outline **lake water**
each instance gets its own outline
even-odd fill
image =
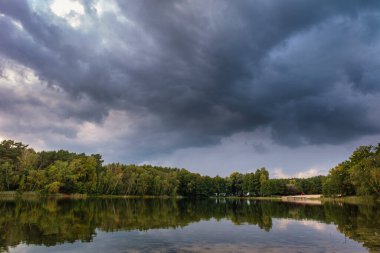
[[[310,205],[269,201],[211,199],[197,200],[175,199],[108,199],[60,200],[48,199],[50,200],[12,201],[0,200],[0,252],[108,252],[112,253],[127,252],[351,252],[380,252],[380,207],[373,205],[326,204],[320,205]]]

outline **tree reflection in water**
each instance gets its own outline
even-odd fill
[[[304,205],[270,201],[207,199],[192,200],[186,199],[110,199],[60,200],[52,199],[29,201],[16,200],[12,201],[0,201],[0,251],[7,251],[10,246],[16,246],[21,243],[39,245],[51,246],[68,242],[81,241],[90,242],[96,234],[96,228],[107,232],[114,231],[147,230],[157,228],[167,228],[176,229],[203,220],[209,220],[213,218],[217,220],[228,219],[237,225],[244,224],[252,224],[266,231],[270,231],[272,227],[272,218],[285,218],[297,220],[313,220],[336,225],[338,230],[350,238],[361,243],[372,252],[380,251],[380,207],[375,205],[357,205],[325,203],[324,205]]]

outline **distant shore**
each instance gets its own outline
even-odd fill
[[[203,198],[220,199],[229,199],[252,200],[266,200],[287,202],[305,204],[322,204],[326,202],[356,204],[363,204],[380,203],[380,198],[376,198],[376,196],[357,196],[331,197],[325,197],[322,195],[314,194],[312,195],[300,195],[278,196],[234,196],[218,197],[212,196]],[[187,198],[182,196],[169,196],[165,195],[161,196],[139,195],[105,195],[73,194],[63,194],[59,193],[55,194],[47,194],[36,192],[28,192],[6,191],[0,191],[0,200],[13,200],[17,199],[28,200],[43,198],[66,199],[83,199],[96,198],[119,199],[135,199],[139,198],[146,199],[165,199],[176,198],[174,199]]]
[[[54,194],[48,194],[36,192],[26,192],[6,191],[0,191],[0,200],[9,199],[9,200],[16,199],[26,199],[24,200],[33,199],[45,198],[68,199],[77,199],[100,198],[110,198],[108,199],[115,198],[140,198],[149,199],[158,198],[162,199],[175,198],[184,198],[181,196],[168,196],[164,195],[160,196],[142,195],[107,195],[79,194],[81,193],[67,194],[60,193]]]

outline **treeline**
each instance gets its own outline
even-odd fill
[[[376,146],[361,146],[355,150],[349,159],[339,164],[335,168],[331,169],[323,185],[323,195],[332,196],[340,195],[344,196],[353,195],[373,195],[380,196],[380,143]]]
[[[121,195],[151,195],[160,196],[164,195],[197,196],[262,196],[298,194],[302,192],[306,194],[317,194],[322,192],[323,175],[306,179],[269,179],[269,173],[265,168],[261,168],[251,173],[243,174],[236,172],[227,177],[211,177],[189,172],[185,169],[169,168],[146,165],[139,166],[115,163],[104,165],[101,156],[97,154],[87,155],[83,153],[79,154],[63,150],[55,151],[45,151],[37,152],[22,143],[11,140],[3,140],[0,145],[0,191],[38,191],[44,193],[75,193]]]

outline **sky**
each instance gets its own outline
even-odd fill
[[[117,162],[182,167],[206,175],[228,175],[234,171],[245,173],[265,166],[272,177],[306,177],[327,173],[329,169],[348,158],[358,145],[378,144],[380,138],[380,0],[283,0],[191,0],[186,1],[116,0],[0,0],[0,139],[12,139],[26,143],[38,150],[66,149],[77,152],[101,153],[106,163]]]

